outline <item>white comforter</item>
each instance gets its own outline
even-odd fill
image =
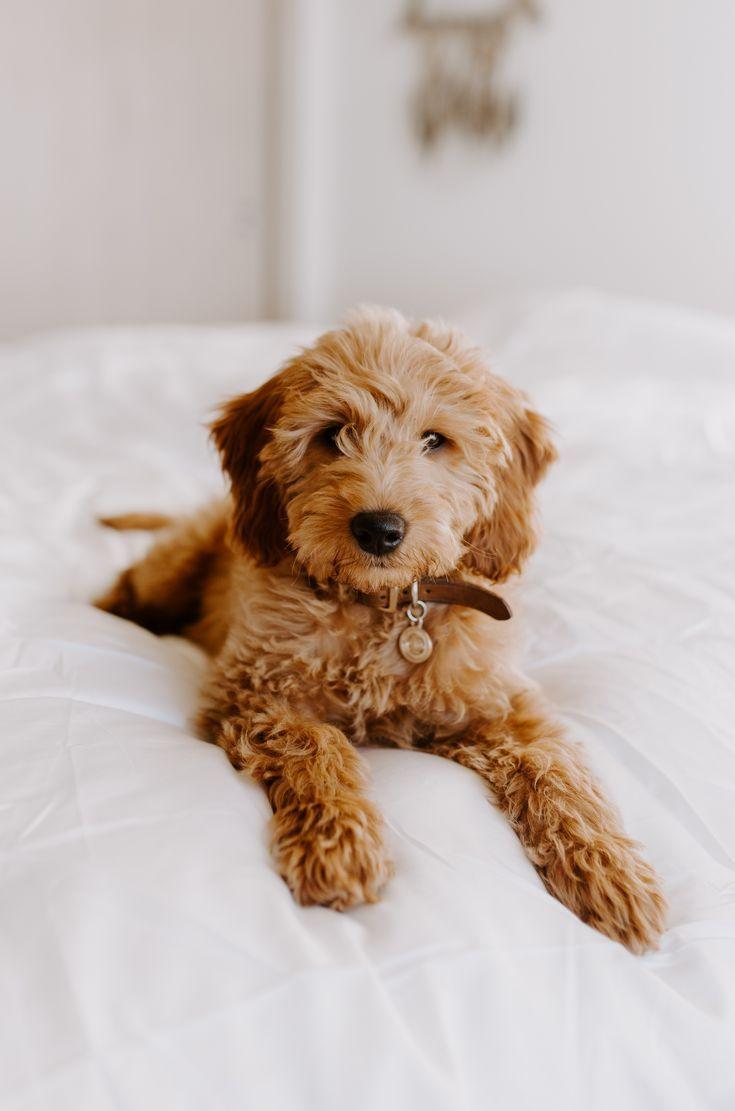
[[[204,661],[190,645],[151,634],[91,608],[87,600],[146,540],[102,531],[93,521],[99,511],[193,507],[221,485],[202,422],[219,398],[258,382],[310,332],[306,328],[162,329],[61,333],[4,348],[0,370],[0,1107],[65,1111],[444,1109],[705,1111],[735,1108],[735,326],[712,318],[572,294],[467,315],[477,339],[487,342],[499,371],[527,388],[558,428],[562,459],[542,491],[547,536],[527,575],[528,669],[545,687],[662,875],[672,907],[661,951],[640,959],[586,927],[549,896],[472,773],[428,755],[391,751],[367,752],[376,797],[386,816],[397,872],[380,905],[345,914],[297,907],[269,862],[266,840],[267,802],[258,788],[236,775],[220,750],[195,740],[188,723]]]

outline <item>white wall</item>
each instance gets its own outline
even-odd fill
[[[263,177],[263,0],[2,0],[0,7],[0,335],[16,334],[38,326],[129,321],[241,319],[258,314],[261,298]]]
[[[544,21],[520,27],[507,66],[507,78],[525,97],[525,121],[509,147],[501,151],[452,137],[430,156],[419,151],[409,127],[408,106],[418,63],[416,45],[402,29],[403,0],[28,0],[4,0],[0,6],[0,336],[49,325],[116,322],[244,320],[264,313],[327,319],[362,299],[394,303],[411,312],[452,312],[453,306],[527,288],[587,284],[735,312],[735,1],[727,0],[540,0]],[[490,7],[499,0],[430,0],[432,8]]]
[[[331,293],[323,305],[326,316],[359,299],[392,302],[410,311],[451,311],[453,304],[524,288],[584,283],[734,312],[735,300],[735,2],[710,0],[703,4],[673,0],[541,0],[544,21],[519,29],[507,76],[525,95],[525,121],[510,147],[500,152],[452,138],[436,155],[423,156],[409,132],[406,103],[415,77],[416,50],[398,25],[404,6],[396,0],[373,0],[369,3],[333,1],[338,51],[334,58],[336,95],[334,225],[325,266],[329,268]],[[444,0],[444,6],[462,10],[461,0]]]

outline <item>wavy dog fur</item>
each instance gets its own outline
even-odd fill
[[[424,623],[436,646],[428,661],[414,666],[402,658],[395,645],[406,618],[355,604],[353,590],[374,591],[429,576],[451,575],[500,585],[520,571],[536,543],[534,488],[556,456],[547,425],[520,392],[489,372],[484,357],[457,332],[439,323],[411,324],[395,312],[365,309],[286,364],[268,383],[225,404],[211,430],[232,488],[228,499],[164,529],[146,557],[122,574],[97,605],[161,633],[182,633],[205,647],[213,657],[198,716],[202,733],[225,749],[232,763],[263,785],[273,809],[272,840],[275,863],[298,901],[343,909],[376,899],[390,872],[379,812],[365,794],[365,768],[355,747],[370,742],[425,749],[462,763],[483,776],[494,802],[505,813],[550,892],[584,921],[637,952],[655,945],[663,928],[665,904],[654,873],[622,830],[616,814],[518,665],[513,628],[461,607],[430,606]],[[400,514],[407,523],[405,538],[396,551],[378,557],[360,549],[348,526],[355,513],[380,509]]]

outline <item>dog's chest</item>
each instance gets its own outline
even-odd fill
[[[476,708],[496,702],[513,658],[508,633],[485,615],[464,609],[437,605],[428,607],[423,625],[428,653],[425,659],[414,660],[402,645],[415,628],[403,612],[386,614],[355,605],[325,616],[325,620],[304,633],[308,648],[295,666],[307,662],[310,674],[309,704],[318,704],[324,717],[342,723],[358,741],[368,741],[375,732],[398,743],[410,743],[417,729],[420,734],[428,724],[439,727],[461,724]]]
[[[219,672],[256,696],[276,699],[310,718],[316,717],[342,726],[357,743],[379,739],[405,745],[435,729],[446,734],[459,727],[476,711],[490,708],[502,700],[515,655],[512,622],[497,623],[486,615],[460,606],[429,605],[423,625],[432,642],[432,651],[422,663],[406,659],[399,649],[399,637],[411,627],[405,612],[388,613],[332,597],[319,595],[297,584],[259,579],[243,580],[230,636],[218,666]]]

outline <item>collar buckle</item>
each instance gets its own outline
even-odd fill
[[[398,601],[400,592],[398,587],[393,586],[388,589],[388,600],[386,605],[384,608],[386,612],[395,612],[397,609]]]

